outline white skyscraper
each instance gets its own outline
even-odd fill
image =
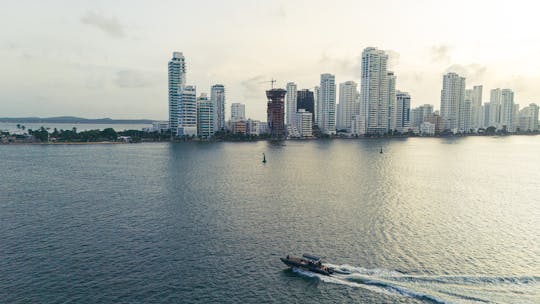
[[[297,85],[293,82],[289,82],[286,86],[287,93],[286,96],[286,125],[291,126],[295,125],[295,120],[297,109]]]
[[[225,91],[224,86],[220,84],[216,84],[211,87],[211,95],[210,97],[213,104],[214,110],[214,132],[220,131],[225,129]]]
[[[500,115],[500,124],[501,128],[505,128],[509,132],[514,132],[514,94],[512,90],[508,89],[502,89],[501,92]]]
[[[322,108],[320,100],[320,87],[315,85],[314,90],[315,110],[315,124],[319,129],[321,128]]]
[[[388,57],[385,52],[372,47],[369,47],[363,50],[362,57],[361,86],[361,97],[360,116],[364,121],[360,122],[359,131],[362,134],[382,134],[388,132],[388,78],[387,65]]]
[[[346,81],[348,82],[341,83],[339,89],[339,98],[337,123],[337,130],[346,129],[349,134],[351,131],[351,121],[354,114],[354,108],[358,93],[357,92],[357,84],[353,81]]]
[[[396,128],[396,102],[396,77],[393,72],[387,72],[388,80],[388,93],[387,122],[387,130],[395,130]]]
[[[239,103],[232,103],[231,106],[231,122],[234,122],[244,120],[246,119],[245,112],[245,104]]]
[[[410,95],[406,92],[397,91],[396,96],[395,111],[394,120],[395,126],[395,130],[401,133],[407,132],[410,127],[410,107],[411,99]]]
[[[481,109],[482,103],[482,98],[483,86],[481,85],[476,85],[478,86],[473,86],[472,101],[472,128],[478,128],[482,127],[480,121],[483,120],[482,117],[482,113]]]
[[[465,89],[465,78],[455,73],[449,73],[443,76],[443,87],[441,93],[441,115],[444,125],[444,129],[451,130],[452,132],[456,132],[460,130],[460,125],[462,125],[463,116],[459,115],[464,113],[459,110],[464,108]]]
[[[178,119],[177,136],[197,136],[197,105],[196,90],[195,86],[188,86],[190,85],[181,87],[179,91],[178,114]]]
[[[489,117],[486,127],[494,127],[498,129],[500,128],[500,119],[501,97],[501,93],[502,93],[500,88],[496,88],[498,89],[492,89],[490,92],[489,113],[488,117]]]
[[[522,109],[519,113],[519,125],[520,131],[524,132],[531,131],[539,131],[539,106],[533,103],[530,104],[530,105]]]
[[[301,137],[310,137],[313,135],[312,128],[312,113],[308,112],[304,109],[299,109],[296,115],[295,121],[296,125],[296,129],[298,130],[300,138]]]
[[[213,136],[214,132],[214,120],[213,122],[214,117],[213,104],[209,99],[206,94],[202,93],[198,99],[197,97],[197,135],[202,138],[209,138]]]
[[[178,127],[178,115],[179,107],[180,89],[186,85],[186,68],[185,59],[182,52],[173,52],[173,57],[168,63],[168,80],[169,112],[169,126],[173,135],[175,135]]]
[[[325,134],[336,134],[336,93],[335,76],[331,74],[321,74],[320,91],[319,99],[320,103],[321,111],[321,116],[319,120],[320,123],[319,127],[321,131]]]

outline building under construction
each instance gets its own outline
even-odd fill
[[[283,89],[273,89],[265,91],[268,99],[267,110],[267,120],[270,134],[273,139],[284,139],[286,135],[286,131],[284,121],[284,98],[287,91]]]

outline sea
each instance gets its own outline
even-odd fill
[[[500,137],[427,138],[295,141],[153,143],[108,145],[0,145],[0,303],[540,303],[540,136],[507,136]],[[304,253],[315,254],[343,273],[329,276],[288,268],[278,259],[287,255],[299,256]]]

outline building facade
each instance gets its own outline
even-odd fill
[[[325,73],[327,74],[321,74],[320,81],[320,96],[319,94],[320,108],[319,129],[325,134],[331,135],[336,133],[336,93],[335,76],[331,74]]]
[[[388,105],[389,101],[388,76],[387,66],[388,56],[385,52],[372,47],[369,47],[363,50],[362,57],[361,84],[361,96],[360,115],[363,120],[360,127],[360,133],[365,134],[385,134],[388,130]]]
[[[194,86],[188,85],[182,87],[179,91],[178,114],[178,119],[177,136],[197,136],[197,108],[196,87]]]
[[[245,104],[239,103],[232,103],[231,106],[231,122],[240,121],[240,120],[244,120],[246,119],[245,110]]]
[[[224,86],[220,84],[215,84],[211,88],[210,98],[213,104],[214,110],[214,132],[222,131],[226,129],[225,118],[225,90]]]
[[[169,126],[173,135],[176,135],[177,130],[178,126],[178,120],[180,93],[180,89],[186,85],[186,67],[185,58],[182,52],[173,52],[173,57],[168,63],[168,88],[169,110]]]
[[[441,91],[441,116],[444,122],[444,128],[455,133],[463,130],[463,112],[459,112],[464,108],[465,88],[465,78],[455,73],[449,73],[443,76],[443,87]]]
[[[352,126],[351,124],[352,118],[355,113],[355,105],[357,98],[358,94],[357,87],[357,83],[353,81],[346,81],[348,82],[341,83],[339,89],[339,97],[338,112],[336,126],[339,130],[345,129],[350,134]]]
[[[314,124],[315,120],[315,103],[314,94],[312,91],[305,89],[306,90],[301,90],[297,91],[297,106],[296,104],[297,111],[301,109],[307,110],[305,111],[308,112],[312,113],[312,121]]]
[[[267,104],[267,119],[269,132],[272,138],[277,139],[284,139],[286,134],[285,123],[284,118],[284,99],[287,91],[283,89],[273,89],[266,91],[268,101]]]
[[[296,121],[296,129],[298,130],[300,137],[312,137],[313,133],[312,128],[312,113],[308,112],[304,109],[299,109],[297,113],[296,114],[295,123]]]
[[[201,138],[207,139],[213,137],[214,133],[214,114],[213,105],[212,101],[208,98],[206,94],[202,93],[197,100],[197,135]]]
[[[410,95],[406,92],[397,91],[396,96],[395,110],[394,121],[394,128],[397,132],[404,133],[408,132],[410,125],[410,109],[411,99]]]
[[[286,86],[287,93],[286,96],[286,124],[289,126],[295,125],[295,121],[294,120],[296,116],[297,108],[297,85],[293,82],[289,82]]]

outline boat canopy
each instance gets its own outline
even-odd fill
[[[310,254],[304,253],[303,256],[305,258],[313,261],[316,262],[320,260],[321,260],[321,258],[317,256]]]

